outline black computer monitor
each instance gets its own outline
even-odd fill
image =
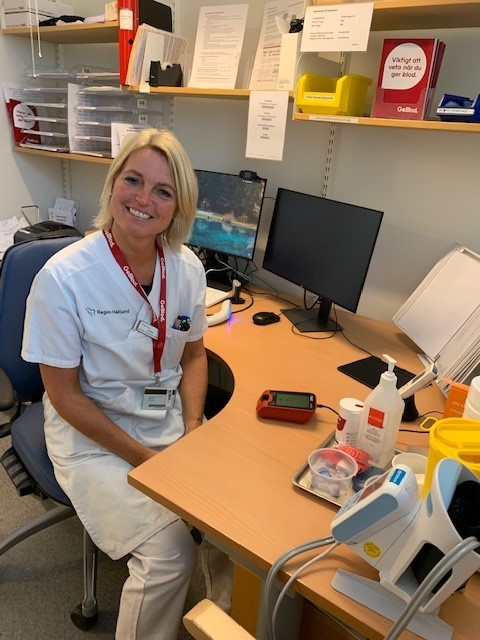
[[[320,304],[319,309],[303,309],[281,310],[300,331],[328,331],[340,328],[330,317],[331,305],[335,304],[354,313],[357,309],[383,216],[383,212],[342,202],[279,188],[277,194],[262,268],[318,296]]]
[[[258,177],[254,173],[246,171],[239,174],[230,174],[196,169],[199,191],[197,211],[188,244],[202,250],[206,269],[220,267],[217,257],[223,262],[230,256],[251,260],[254,253],[266,184],[266,180]]]

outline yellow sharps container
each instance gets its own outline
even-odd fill
[[[423,490],[424,497],[430,489],[435,466],[442,458],[454,458],[467,467],[480,479],[480,421],[457,417],[438,420],[429,431],[429,447],[427,465]]]

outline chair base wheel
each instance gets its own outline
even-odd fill
[[[79,604],[71,613],[71,619],[74,625],[81,630],[86,631],[90,629],[96,622],[98,617],[98,612],[91,616],[85,616],[82,612],[82,604]]]

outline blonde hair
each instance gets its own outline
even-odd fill
[[[151,129],[143,130],[124,141],[119,153],[114,159],[107,174],[100,199],[100,209],[92,224],[98,229],[110,229],[113,219],[110,209],[110,200],[114,184],[131,154],[140,149],[149,148],[163,155],[167,161],[175,183],[177,203],[177,210],[174,218],[168,228],[157,236],[158,240],[176,250],[180,248],[181,244],[187,241],[196,211],[198,195],[198,186],[196,176],[187,153],[175,135],[168,130]]]

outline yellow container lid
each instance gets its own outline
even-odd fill
[[[438,420],[429,431],[429,447],[426,474],[425,473],[424,494],[430,488],[434,470],[437,463],[444,458],[453,458],[470,469],[476,476],[480,478],[480,421],[456,417]]]
[[[429,438],[429,446],[443,454],[443,457],[449,457],[456,458],[467,465],[473,464],[478,466],[480,472],[480,421],[473,420],[465,418],[447,418],[437,421],[430,431]]]

